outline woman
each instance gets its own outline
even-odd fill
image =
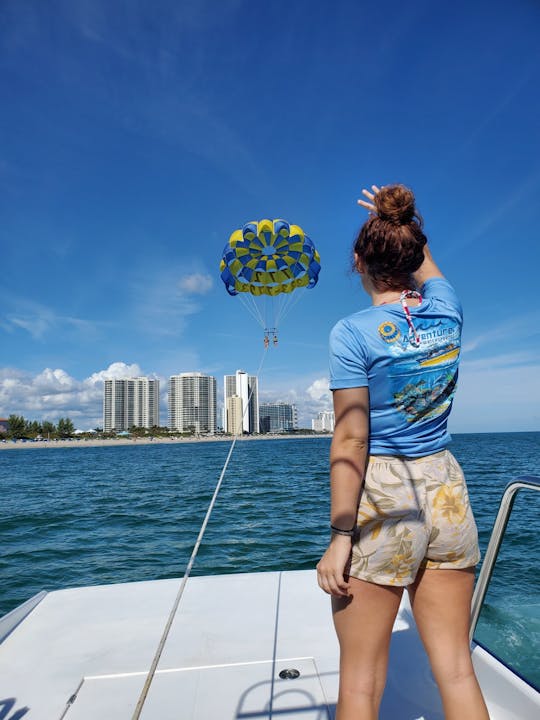
[[[340,645],[340,686],[336,720],[376,720],[385,684],[390,637],[404,587],[408,590],[415,619],[441,694],[446,720],[490,720],[472,665],[468,636],[474,569],[479,557],[476,526],[470,508],[465,481],[459,465],[446,448],[450,439],[446,427],[457,379],[462,313],[457,297],[431,257],[412,192],[401,184],[362,191],[367,200],[357,201],[372,213],[359,232],[354,248],[354,263],[373,305],[338,322],[330,338],[330,370],[336,425],[331,447],[331,541],[317,568],[319,586],[332,596],[333,618]]]

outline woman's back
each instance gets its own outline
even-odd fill
[[[331,389],[358,387],[360,383],[369,387],[370,409],[370,453],[400,455],[415,457],[430,454],[446,447],[450,439],[446,427],[457,382],[462,322],[461,305],[451,285],[443,278],[432,278],[423,285],[421,303],[409,309],[411,327],[400,303],[377,305],[356,313],[340,321],[333,329],[331,339],[330,373],[332,378]]]

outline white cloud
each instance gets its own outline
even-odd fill
[[[36,376],[33,382],[33,386],[38,390],[49,391],[53,389],[56,389],[62,392],[71,389],[75,386],[76,381],[63,370],[59,369],[52,370],[48,367]]]
[[[137,364],[128,365],[122,362],[114,362],[107,369],[94,373],[88,378],[84,382],[89,385],[101,384],[106,379],[118,379],[141,376],[143,375],[142,371]],[[55,371],[59,373],[63,371]]]
[[[328,386],[329,382],[327,377],[321,377],[314,380],[301,394],[297,402],[300,425],[302,427],[311,428],[311,420],[316,418],[319,412],[332,409],[333,405],[332,400],[332,394]]]
[[[74,378],[62,369],[45,369],[36,375],[15,369],[0,369],[0,416],[6,417],[12,414],[22,415],[29,420],[43,420],[56,421],[61,417],[70,417],[78,429],[88,429],[102,425],[103,380],[145,375],[138,365],[114,362],[107,369],[94,373],[82,381]],[[161,393],[166,393],[165,382],[159,377]]]
[[[303,428],[311,428],[311,420],[317,417],[319,412],[332,409],[332,402],[331,393],[328,388],[328,378],[320,377],[313,380],[298,378],[286,380],[281,378],[278,384],[265,381],[263,387],[259,392],[259,402],[284,402],[296,405],[298,412],[299,426]]]
[[[323,377],[315,380],[307,389],[307,393],[312,400],[325,404],[327,406],[331,404],[331,393],[329,389],[329,382],[327,377]]]
[[[181,292],[185,294],[194,294],[203,295],[209,292],[213,286],[213,279],[209,274],[197,273],[193,273],[183,277],[178,283],[178,287]]]

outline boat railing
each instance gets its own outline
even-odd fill
[[[476,584],[471,607],[470,638],[472,643],[473,637],[490,581],[492,576],[499,551],[516,497],[518,492],[522,490],[540,491],[540,477],[532,476],[520,476],[509,483],[505,489],[500,504],[484,559]]]

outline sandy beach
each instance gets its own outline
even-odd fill
[[[108,447],[160,444],[214,442],[229,442],[233,440],[232,436],[217,435],[215,436],[189,437],[185,438],[177,437],[166,438],[168,437],[140,438],[130,437],[99,439],[86,438],[43,441],[14,441],[10,440],[0,441],[0,450],[19,450],[55,448]],[[238,441],[274,440],[279,439],[302,439],[318,437],[332,437],[328,434],[320,433],[316,434],[269,434],[238,437]]]

